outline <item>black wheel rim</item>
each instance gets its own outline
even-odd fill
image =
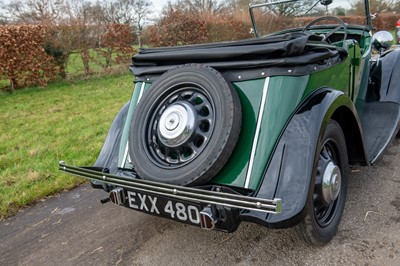
[[[155,102],[146,120],[145,133],[145,151],[151,160],[160,167],[166,169],[175,169],[183,166],[189,163],[199,156],[208,144],[215,126],[215,107],[206,90],[202,87],[196,84],[189,84],[178,84],[166,90]],[[161,134],[160,130],[164,112],[174,109],[185,109],[187,113],[192,114],[189,122],[194,126],[189,130],[184,130],[186,135],[174,144],[165,143],[170,140]]]
[[[329,138],[322,147],[319,157],[317,172],[314,191],[313,196],[313,205],[314,215],[315,219],[319,226],[324,228],[330,225],[335,217],[338,211],[338,207],[341,196],[340,193],[335,200],[328,204],[323,200],[322,189],[323,178],[324,170],[328,164],[332,162],[336,165],[340,167],[340,157],[338,151],[338,146],[335,140]]]

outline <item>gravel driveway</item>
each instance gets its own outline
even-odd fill
[[[236,265],[400,265],[400,139],[395,139],[394,143],[373,167],[352,167],[351,171],[347,203],[339,233],[330,244],[322,248],[309,247],[298,240],[292,230],[270,230],[254,224],[243,223],[234,234],[208,231],[160,218],[154,217],[109,204],[102,205],[97,202],[107,195],[100,190],[93,190],[86,185],[50,198],[20,212],[15,216],[0,223],[0,265]]]

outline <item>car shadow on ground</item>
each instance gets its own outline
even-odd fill
[[[85,265],[89,264],[104,265],[244,265],[250,264],[257,265],[301,265],[319,265],[323,260],[325,264],[370,264],[393,265],[400,260],[400,236],[394,233],[400,231],[400,164],[400,140],[395,138],[394,143],[372,167],[353,166],[350,173],[348,195],[344,215],[338,234],[327,246],[319,248],[307,246],[297,238],[293,230],[274,230],[250,223],[242,223],[238,230],[231,234],[209,231],[165,219],[131,211],[125,208],[109,204],[101,205],[98,201],[107,195],[102,191],[94,190],[86,185],[50,198],[32,207],[27,208],[9,219],[0,223],[0,265]]]

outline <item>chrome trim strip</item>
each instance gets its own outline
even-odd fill
[[[242,209],[258,211],[268,213],[272,213],[276,214],[281,212],[281,199],[275,199],[271,200],[221,192],[211,191],[187,187],[183,187],[160,183],[112,175],[84,168],[69,166],[62,162],[59,165],[61,171],[77,176],[82,177],[125,188],[149,193],[162,196],[201,203],[208,204],[212,204]]]
[[[250,181],[254,163],[254,159],[258,143],[259,135],[260,133],[262,120],[265,107],[266,99],[269,86],[270,77],[266,77],[263,90],[263,94],[262,98],[259,112],[257,122],[256,130],[253,142],[249,165],[245,181],[245,188],[249,188]]]
[[[126,163],[128,155],[128,151],[129,145],[128,147],[129,141],[127,141],[127,142],[123,158],[123,159],[122,163],[123,162],[122,166],[119,167],[124,167]]]
[[[137,103],[139,103],[139,102],[143,95],[145,86],[145,84],[147,83],[143,82],[142,83],[140,91],[140,94],[139,94]]]
[[[119,167],[123,168],[126,164],[128,157],[129,141],[128,139],[127,141],[124,154],[123,157],[123,159],[120,166]],[[143,82],[142,83],[140,89],[140,91],[137,102],[138,104],[139,102],[142,97],[144,93],[145,85],[147,83]]]

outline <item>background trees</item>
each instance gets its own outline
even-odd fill
[[[100,69],[109,70],[116,64],[125,60],[128,64],[135,47],[144,45],[157,46],[167,46],[211,42],[228,41],[252,37],[250,19],[248,13],[248,7],[250,3],[266,2],[272,0],[170,0],[159,15],[153,12],[152,0],[85,0],[6,0],[0,3],[0,26],[13,27],[17,25],[40,25],[46,34],[41,44],[37,43],[52,59],[51,61],[59,76],[65,78],[72,72],[68,67],[69,60],[79,59],[82,63],[82,71],[84,75],[88,75]],[[371,13],[377,13],[379,17],[373,22],[376,29],[391,29],[400,17],[400,2],[396,0],[370,0],[371,6]],[[331,14],[350,17],[355,21],[357,15],[363,16],[363,0],[349,0],[351,8],[339,6],[329,10]],[[267,10],[275,14],[292,14],[299,11],[307,11],[316,1],[307,0],[301,3],[291,3],[282,5],[280,9]],[[5,72],[0,70],[0,81],[7,79]],[[278,21],[274,26],[286,26],[287,21]],[[26,81],[14,82],[12,87],[16,87]],[[321,14],[326,12],[325,8],[320,8]],[[265,21],[260,21],[260,25],[266,25]],[[263,16],[264,20],[269,16]]]
[[[46,74],[57,72],[59,77],[66,78],[68,74],[68,64],[72,54],[77,54],[73,59],[79,58],[82,65],[82,71],[84,75],[92,74],[94,69],[110,69],[116,64],[125,63],[124,69],[128,69],[126,65],[134,51],[135,39],[140,46],[140,37],[144,25],[150,13],[150,0],[116,0],[104,2],[96,2],[83,0],[17,0],[4,3],[0,6],[0,24],[7,25],[0,27],[0,35],[8,36],[9,40],[4,39],[0,41],[3,57],[9,54],[14,54],[11,59],[1,65],[0,74],[0,81],[8,79],[10,88],[14,89],[27,84],[40,85],[44,84],[53,77]],[[40,71],[36,71],[37,67],[33,68],[31,63],[36,60],[48,62],[45,68],[43,62]],[[40,26],[40,41],[35,41],[33,46],[31,40],[36,40],[38,32],[35,27],[23,27],[18,25],[31,25]],[[45,59],[40,51],[50,56],[51,60]],[[13,46],[7,46],[5,41],[12,42]],[[19,56],[15,57],[14,49]],[[53,70],[49,71],[50,64]],[[17,32],[22,36],[16,36]]]

